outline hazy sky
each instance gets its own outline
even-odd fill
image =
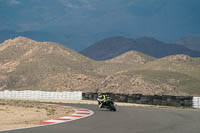
[[[60,34],[64,34],[69,38],[69,42],[79,45],[82,47],[89,45],[84,43],[92,43],[105,37],[122,35],[134,38],[140,36],[151,36],[164,41],[173,41],[189,35],[200,35],[200,0],[0,0],[0,30],[4,30],[25,31],[30,31],[34,30],[52,32]],[[76,41],[72,40],[76,39]]]

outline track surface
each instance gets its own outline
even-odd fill
[[[196,110],[169,109],[150,108],[140,107],[117,107],[117,112],[111,112],[104,110],[98,108],[97,105],[91,105],[69,104],[61,104],[63,105],[67,105],[84,108],[91,109],[96,113],[94,115],[87,118],[82,119],[66,123],[41,127],[30,128],[26,129],[22,129],[11,131],[4,131],[0,132],[1,133],[200,133],[200,111]]]

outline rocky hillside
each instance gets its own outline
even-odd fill
[[[135,39],[132,39],[124,37],[110,37],[112,38],[107,38],[96,43],[92,45],[80,52],[82,54],[92,59],[97,60],[105,60],[113,58],[122,54],[128,51],[132,50],[141,52],[150,56],[156,57],[157,58],[161,58],[166,56],[180,54],[184,54],[188,55],[192,57],[200,57],[200,52],[191,50],[181,45],[173,44],[169,44],[162,42],[150,37],[143,37]]]
[[[86,83],[83,85],[91,84],[95,78],[90,76],[90,74],[87,74],[89,76],[84,76],[86,73],[91,73],[93,70],[92,60],[80,55],[73,51],[58,44],[51,42],[38,42],[22,37],[17,37],[16,39],[10,40],[5,41],[4,43],[0,45],[0,86],[1,90],[6,89],[27,89],[38,88],[44,90],[60,90],[64,89],[68,90],[72,88],[83,87],[79,84]],[[88,78],[85,80],[86,77]]]
[[[148,73],[145,73],[145,77],[146,76],[151,80],[155,82],[165,83],[169,85],[173,85],[174,87],[175,88],[183,92],[195,94],[199,94],[200,88],[199,89],[200,83],[200,58],[193,58],[186,55],[172,55],[174,56],[170,56],[155,60],[146,64],[146,65],[140,67],[141,70],[144,70]]]
[[[34,90],[57,91],[73,91],[77,90],[82,91],[90,91],[95,92],[100,91],[104,92],[127,93],[156,94],[161,95],[186,95],[191,94],[200,95],[200,59],[184,55],[180,55],[170,56],[159,59],[151,57],[139,52],[134,51],[130,51],[110,60],[102,61],[94,61],[58,44],[51,42],[38,42],[22,37],[16,37],[18,38],[8,40],[1,44],[0,45],[0,90]]]

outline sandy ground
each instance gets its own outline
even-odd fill
[[[74,112],[72,107],[65,107],[57,105],[51,105],[36,103],[36,102],[17,100],[0,100],[0,130],[3,130],[20,128],[33,126],[40,125],[40,122],[51,119],[58,118],[60,117],[65,116]]]

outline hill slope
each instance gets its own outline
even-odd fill
[[[93,65],[89,65],[92,63],[92,60],[80,55],[73,51],[58,44],[51,42],[37,42],[23,37],[19,37],[12,40],[8,40],[4,42],[4,43],[0,45],[0,87],[2,89],[26,89],[37,88],[45,90],[68,90],[72,88],[77,88],[77,87],[81,88],[81,84],[83,85],[92,83],[95,78],[94,76],[90,81],[82,81],[87,77],[89,78],[91,71],[93,71]]]
[[[0,45],[0,90],[27,90],[64,91],[73,91],[77,90],[82,91],[91,91],[95,92],[99,91],[121,93],[133,93],[165,95],[186,95],[191,94],[200,95],[200,58],[193,58],[186,55],[179,55],[166,57],[159,59],[157,59],[135,51],[130,51],[110,60],[102,61],[94,61],[58,44],[51,42],[37,42],[23,37],[19,37],[12,40],[8,40],[1,44]]]
[[[139,64],[146,64],[146,63],[154,60],[155,58],[152,57],[136,51],[129,51],[121,55],[116,57],[109,60],[104,61],[108,63],[112,63],[127,64],[132,64],[130,65]]]
[[[150,94],[155,95],[153,94],[166,95],[166,94],[173,95],[186,95],[184,94],[200,95],[200,58],[193,58],[186,55],[176,55],[165,57],[160,59],[156,59],[150,60],[144,64],[140,62],[136,62],[128,63],[126,62],[131,62],[129,56],[123,56],[128,55],[133,52],[129,52],[124,54],[110,60],[102,61],[110,64],[108,65],[99,66],[99,69],[104,70],[103,72],[107,75],[103,83],[104,86],[101,85],[100,91],[108,91],[124,93],[135,93]],[[123,59],[124,60],[118,60]]]
[[[80,52],[82,54],[92,59],[97,60],[104,60],[113,58],[122,54],[128,51],[133,50],[138,51],[153,57],[160,58],[171,55],[181,54],[185,54],[194,57],[200,57],[200,52],[196,51],[193,51],[183,46],[175,44],[167,44],[157,40],[153,38],[148,37],[144,37],[136,39],[131,39],[123,37],[110,37],[112,38],[107,38],[96,43],[87,48]]]
[[[141,70],[151,71],[147,73],[146,72],[145,76],[148,75],[147,77],[153,81],[155,82],[157,81],[165,83],[169,85],[170,84],[174,86],[174,87],[182,92],[184,92],[189,93],[195,95],[200,94],[200,58],[192,58],[186,55],[173,55],[175,56],[170,56],[166,57],[150,62],[145,65],[140,67]]]

